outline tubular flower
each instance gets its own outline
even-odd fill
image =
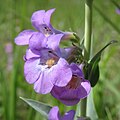
[[[49,93],[52,89],[54,85],[62,87],[67,85],[69,81],[70,81],[72,76],[72,72],[70,67],[67,61],[63,58],[62,54],[64,54],[64,57],[67,57],[70,53],[72,50],[72,48],[69,48],[65,49],[59,48],[59,43],[63,35],[64,34],[58,34],[51,37],[54,39],[49,39],[49,41],[39,41],[39,37],[35,37],[36,42],[35,43],[30,41],[29,48],[26,52],[26,54],[24,57],[25,62],[24,69],[24,74],[27,82],[31,84],[34,84],[34,88],[37,93],[45,94]],[[39,46],[40,46],[39,43],[41,42],[42,47],[40,49]],[[64,75],[67,76],[63,78]],[[38,41],[40,42],[37,42]]]
[[[53,107],[50,111],[48,116],[48,120],[74,120],[75,112],[74,110],[70,110],[70,111],[65,113],[64,116],[61,116],[59,112],[59,108],[57,106]]]
[[[45,10],[41,10],[34,12],[31,18],[31,22],[33,26],[33,27],[37,29],[37,31],[31,30],[25,30],[20,33],[15,39],[15,43],[18,45],[27,45],[29,44],[29,40],[33,38],[30,37],[40,34],[39,37],[42,37],[39,39],[43,39],[42,40],[47,38],[48,40],[51,35],[59,34],[63,34],[62,40],[63,39],[70,39],[75,38],[73,32],[64,32],[54,29],[51,24],[50,21],[52,13],[56,10],[55,9],[51,9],[45,12]]]
[[[52,35],[49,37],[49,41],[47,38],[43,39],[42,40],[42,36],[39,34],[35,34],[30,38],[29,45],[29,50],[30,48],[32,52],[38,55],[39,55],[39,51],[42,49],[46,49],[47,48],[57,52],[57,55],[60,57],[62,57],[66,59],[73,53],[71,52],[75,50],[73,49],[77,49],[73,46],[68,48],[60,48],[59,45],[61,40],[63,36],[63,34],[60,34]]]
[[[53,50],[59,53],[60,55],[60,50],[59,45],[61,40],[63,36],[63,34],[52,35],[49,37],[49,41],[48,38],[44,37],[46,38],[44,39],[43,35],[39,34],[34,34],[30,39],[29,43],[29,47],[33,53],[38,54],[39,54],[39,51],[44,48],[48,48]]]
[[[85,98],[89,94],[91,87],[89,81],[84,79],[84,76],[81,70],[75,63],[71,63],[70,68],[71,66],[72,72],[72,77],[68,84],[65,86],[64,87],[54,86],[51,92],[52,95],[66,105],[70,106],[73,105],[77,104],[80,100],[81,99]]]
[[[41,32],[47,37],[53,34],[62,34],[60,33],[64,34],[63,39],[75,38],[74,37],[73,32],[63,32],[59,30],[57,30],[54,28],[53,27],[50,22],[51,18],[51,15],[54,13],[55,9],[51,9],[47,11],[43,10],[41,10],[34,12],[31,18],[32,25],[39,31]]]
[[[26,61],[24,67],[24,74],[27,82],[31,84],[34,84],[34,88],[37,93],[45,94],[49,93],[52,89],[54,85],[61,87],[66,86],[70,80],[72,76],[72,72],[70,67],[66,60],[63,58],[59,58],[55,52],[50,50],[51,49],[41,49],[43,50],[39,51],[39,55],[34,54],[31,50],[28,49],[26,54],[25,57],[24,57]],[[63,78],[64,74],[66,76]]]

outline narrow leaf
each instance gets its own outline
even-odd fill
[[[108,46],[114,43],[117,43],[119,41],[113,40],[111,41],[106,45],[93,57],[90,62],[92,63],[96,61],[97,59],[100,60],[101,54]]]
[[[95,105],[93,99],[93,91],[92,89],[88,97],[87,102],[87,116],[90,117],[91,120],[99,120],[98,117],[95,107]]]
[[[106,47],[104,47],[92,58],[88,64],[86,71],[86,75],[85,76],[90,82],[92,87],[93,87],[97,84],[99,77],[99,64],[101,57],[102,52],[110,45],[117,42],[116,40],[114,40],[110,41],[107,45],[104,46]]]
[[[50,110],[52,107],[48,105],[41,102],[30,99],[25,98],[21,97],[19,98],[21,99],[33,108],[47,118],[48,116],[48,114]]]
[[[93,65],[92,65],[89,67],[90,71],[89,69],[90,73],[88,79],[89,79],[92,87],[94,87],[97,83],[99,79],[99,73],[100,75],[99,70],[99,61],[96,60]]]

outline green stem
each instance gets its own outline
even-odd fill
[[[86,0],[85,5],[85,33],[84,48],[85,48],[84,52],[84,56],[87,61],[88,61],[90,57],[91,45],[91,40],[92,26],[92,1],[94,0]]]
[[[91,47],[91,40],[92,26],[92,4],[93,0],[86,0],[85,3],[85,33],[84,48],[84,58],[88,61],[90,59]],[[81,106],[80,104],[81,108],[81,116],[86,117],[87,102],[87,98],[86,98],[82,100],[81,101]]]
[[[86,98],[82,100],[81,101],[80,105],[81,109],[81,114],[79,114],[83,117],[86,117],[86,113],[87,103],[87,98]]]

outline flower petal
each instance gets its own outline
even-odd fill
[[[47,26],[50,27],[51,27],[51,26],[50,22],[51,16],[55,10],[55,8],[51,9],[47,11],[46,12],[44,17],[44,21]]]
[[[120,15],[120,9],[117,8],[116,11],[116,13]]]
[[[56,105],[55,107],[53,107],[50,111],[48,115],[48,120],[60,120],[58,116],[59,116],[59,109]]]
[[[55,35],[51,35],[49,38],[48,36],[47,47],[59,53],[60,55],[59,51],[60,52],[59,44],[60,44],[61,39],[63,36],[63,34],[59,34]]]
[[[60,56],[66,59],[71,55],[72,55],[72,51],[74,50],[74,47],[71,47],[67,48],[60,48],[61,55]]]
[[[28,45],[29,44],[29,40],[31,36],[35,33],[37,33],[32,30],[25,30],[21,32],[15,39],[15,43],[18,45]]]
[[[42,70],[38,67],[40,60],[41,59],[30,59],[26,61],[24,67],[24,74],[27,82],[31,84],[32,84],[39,78],[41,71]]]
[[[39,77],[39,79],[38,77],[36,82],[35,80],[34,87],[34,88],[37,93],[46,94],[50,92],[51,92],[52,89],[54,85],[63,86],[64,86],[70,81],[72,74],[72,73],[71,69],[67,67],[67,63],[68,64],[65,60],[61,58],[59,62],[61,61],[61,63],[57,63],[59,64],[54,66],[56,67],[49,68],[45,67],[47,68],[39,71],[42,71],[38,73],[40,74]],[[29,78],[29,80],[31,76],[32,78],[32,74],[33,74],[35,70],[34,69],[33,73],[31,73]],[[63,78],[63,75],[67,76]]]
[[[81,85],[75,89],[70,89],[66,87],[60,87],[54,86],[51,92],[52,95],[66,105],[70,106],[73,105],[77,104],[80,100],[81,99],[86,98],[89,93],[91,89],[90,82],[87,80],[83,80],[81,83]]]
[[[42,71],[39,78],[34,84],[34,89],[37,93],[44,94],[50,93],[51,89],[52,91],[53,85],[50,78],[48,76],[47,71],[43,71],[43,73]]]
[[[43,19],[45,15],[45,10],[41,10],[34,12],[31,18],[32,25],[39,31],[40,27],[41,24],[45,24],[43,20]]]
[[[86,97],[87,97],[90,92],[91,88],[90,82],[89,81],[84,79],[81,83],[81,85],[84,89],[84,94],[82,93],[83,96],[81,96],[82,99]],[[79,89],[80,89],[80,88],[79,87]],[[86,92],[85,93],[85,91],[86,91]]]
[[[82,71],[79,67],[80,66],[78,66],[74,63],[72,63],[70,64],[73,74],[81,77],[84,78],[84,75]]]
[[[65,113],[63,117],[61,117],[61,120],[74,120],[75,112],[74,110],[70,110],[70,111]]]
[[[62,86],[60,87],[65,86],[66,86],[71,79],[72,77],[72,72],[69,66],[69,65],[65,59],[61,58],[60,58],[57,64],[52,67],[51,68],[49,71],[49,75],[48,76],[52,79],[52,83],[57,86]]]
[[[64,104],[68,106],[70,106],[74,105],[78,103],[80,99],[78,97],[76,93],[75,95],[73,90],[70,90],[64,87],[60,87],[54,86],[51,92],[52,96],[58,99],[59,100]]]
[[[41,56],[34,54],[29,48],[28,50],[27,48],[26,53],[24,57],[25,61],[26,60],[33,58],[37,58]]]
[[[43,35],[45,34],[43,34],[39,32],[35,34],[30,38],[29,44],[29,48],[32,49],[30,50],[36,54],[39,54],[39,52],[41,48],[45,48],[46,46],[47,38]]]
[[[56,106],[54,106],[50,111],[48,116],[48,120],[73,120],[75,115],[75,111],[74,110],[70,110],[70,111],[65,113],[64,116],[61,117],[59,112],[59,108]]]

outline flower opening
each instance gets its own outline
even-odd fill
[[[70,81],[67,85],[66,87],[69,89],[76,89],[80,84],[82,80],[82,78],[79,79],[77,76],[78,75],[73,75],[71,80]]]

